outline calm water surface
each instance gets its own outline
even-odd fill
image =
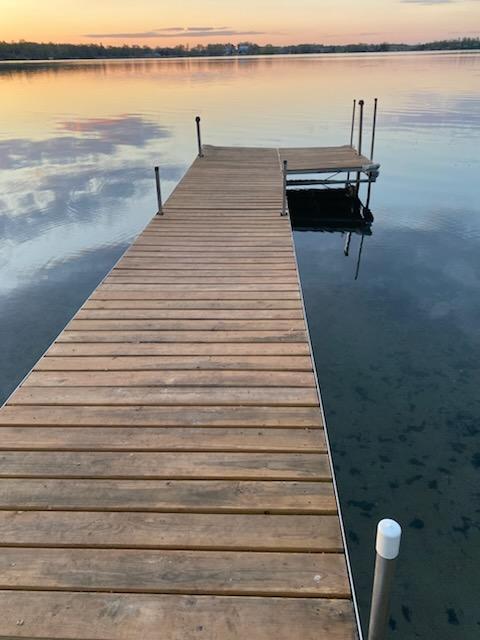
[[[193,115],[203,115],[205,141],[214,144],[275,145],[334,145],[348,142],[351,98],[381,99],[377,155],[383,172],[373,194],[373,236],[365,238],[358,280],[355,273],[360,236],[353,237],[349,258],[343,256],[344,237],[339,233],[295,232],[307,312],[334,453],[337,476],[359,600],[366,622],[373,560],[372,546],[377,519],[395,516],[404,526],[404,541],[390,624],[392,638],[474,639],[480,637],[480,373],[480,209],[478,197],[480,110],[480,54],[446,54],[438,55],[381,55],[204,60],[17,64],[0,64],[0,331],[2,354],[0,365],[0,401],[8,396],[156,209],[152,165],[160,163],[167,195],[195,156]]]

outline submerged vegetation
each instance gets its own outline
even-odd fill
[[[363,43],[342,45],[304,44],[280,46],[270,44],[259,45],[252,42],[198,45],[191,47],[181,45],[170,47],[154,47],[134,45],[108,46],[101,44],[80,44],[40,43],[23,41],[15,42],[0,41],[0,60],[28,60],[73,59],[132,58],[217,56],[299,54],[380,52],[462,50],[473,50],[480,49],[480,38],[463,38],[451,40],[445,40],[413,45],[388,43],[374,44]]]

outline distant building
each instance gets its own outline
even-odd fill
[[[238,47],[238,54],[240,55],[244,55],[249,53],[250,51],[250,45],[248,44],[239,44]]]

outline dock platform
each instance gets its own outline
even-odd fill
[[[0,638],[74,640],[354,640],[359,634],[329,454],[309,342],[289,217],[281,216],[283,200],[282,154],[290,155],[291,167],[309,168],[315,155],[313,151],[205,147],[205,156],[195,160],[159,214],[145,228],[0,411]]]

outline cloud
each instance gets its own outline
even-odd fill
[[[165,128],[160,126],[156,123],[145,119],[137,115],[128,114],[115,117],[105,118],[77,119],[60,123],[60,128],[65,131],[84,134],[95,134],[99,139],[107,141],[112,144],[119,145],[143,146],[151,140],[155,138],[164,138],[169,136],[169,131]]]
[[[411,4],[430,5],[445,4],[449,4],[459,1],[457,0],[400,0],[400,2],[405,3]]]
[[[251,30],[236,30],[229,27],[199,26],[185,28],[181,27],[171,27],[155,29],[139,32],[100,33],[88,34],[84,34],[84,37],[93,38],[123,38],[128,39],[155,38],[203,37],[224,36],[262,35],[266,32]]]
[[[73,135],[56,136],[45,140],[13,139],[0,141],[0,169],[15,169],[26,168],[34,165],[59,164],[69,164],[81,161],[101,155],[110,155],[115,152],[118,146],[123,145],[138,147],[145,147],[151,140],[169,137],[170,133],[166,128],[135,115],[123,115],[118,117],[95,119],[81,119],[63,122],[59,124],[60,129]]]

